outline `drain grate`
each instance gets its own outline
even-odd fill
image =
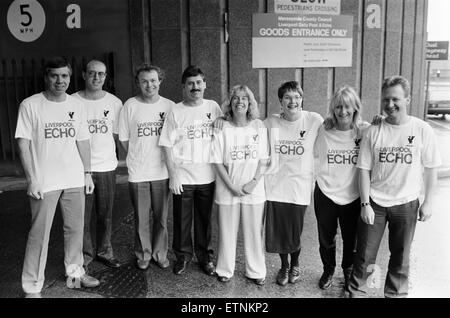
[[[145,272],[141,271],[135,267],[134,262],[122,264],[121,268],[113,269],[109,268],[94,272],[92,275],[100,281],[100,286],[93,288],[81,288],[82,291],[99,294],[106,297],[117,298],[145,298],[147,293],[147,281]]]

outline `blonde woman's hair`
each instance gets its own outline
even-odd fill
[[[337,119],[334,113],[334,109],[339,105],[350,105],[354,110],[351,128],[357,131],[360,129],[361,122],[362,122],[361,118],[362,104],[360,99],[354,88],[348,86],[344,86],[336,90],[330,102],[328,109],[327,116],[324,122],[324,128],[327,130],[337,127]]]
[[[235,85],[230,91],[229,96],[226,101],[222,105],[222,110],[227,121],[231,121],[233,116],[231,104],[232,99],[240,92],[244,92],[247,96],[249,100],[249,104],[247,112],[247,119],[250,121],[259,118],[259,112],[258,105],[255,99],[253,92],[245,85]]]

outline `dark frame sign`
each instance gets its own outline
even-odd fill
[[[426,54],[426,60],[448,60],[448,55],[449,41],[427,41]]]

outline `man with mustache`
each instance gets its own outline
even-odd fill
[[[178,275],[184,272],[188,263],[193,258],[194,250],[201,268],[208,275],[215,275],[215,268],[212,261],[213,257],[213,251],[211,245],[211,214],[215,185],[215,174],[211,165],[210,152],[213,120],[222,115],[219,105],[215,101],[202,98],[206,87],[205,76],[201,69],[195,66],[188,66],[184,71],[182,77],[183,101],[175,105],[167,117],[162,130],[159,145],[164,147],[170,180],[169,187],[173,194],[174,233],[173,238],[173,249],[177,259],[173,271]],[[194,218],[194,248],[192,247],[191,226]]]
[[[116,182],[115,172],[118,162],[116,152],[116,143],[118,131],[118,121],[122,103],[117,97],[103,90],[103,86],[107,75],[106,66],[103,62],[96,60],[91,60],[84,67],[82,74],[85,84],[85,90],[72,94],[85,105],[91,140],[91,173],[95,188],[93,193],[86,196],[84,220],[84,236],[83,243],[84,265],[86,271],[94,258],[111,268],[120,268],[120,263],[114,256],[111,242],[112,222],[112,215]],[[91,224],[94,212],[97,216],[97,245],[95,249],[91,235]]]
[[[56,57],[48,60],[44,67],[44,78],[46,90],[25,99],[20,105],[15,136],[18,141],[20,156],[28,184],[27,194],[30,198],[31,212],[31,226],[26,247],[22,276],[22,286],[26,298],[40,298],[44,282],[44,277],[50,232],[57,204],[59,203],[63,216],[64,228],[64,262],[68,288],[93,287],[100,285],[98,280],[85,274],[83,267],[83,218],[85,199],[85,192],[90,195],[95,187],[91,177],[89,133],[84,105],[77,99],[65,93],[70,83],[71,67],[66,58]]]
[[[369,127],[361,143],[357,166],[360,172],[359,181],[359,188],[361,203],[361,217],[358,227],[357,248],[353,271],[349,287],[350,297],[358,297],[366,295],[367,287],[373,287],[367,277],[369,271],[376,270],[371,275],[380,275],[375,262],[379,246],[387,223],[389,227],[389,248],[391,253],[384,290],[385,297],[394,298],[406,297],[408,294],[409,256],[417,220],[426,221],[431,217],[433,208],[433,192],[437,182],[437,168],[442,164],[432,128],[425,122],[415,117],[409,116],[407,112],[411,101],[409,81],[402,76],[393,76],[385,79],[382,86],[382,107],[387,116],[380,125]],[[425,196],[421,205],[418,200],[422,185],[422,176],[424,181]]]
[[[169,177],[162,150],[158,143],[166,115],[172,108],[174,103],[170,100],[159,95],[160,86],[165,77],[164,72],[158,67],[144,63],[136,71],[135,81],[139,89],[138,95],[127,100],[120,115],[119,132],[120,141],[127,152],[127,164],[129,176],[129,189],[135,216],[135,244],[134,249],[137,267],[142,270],[147,270],[151,259],[163,270],[170,265],[167,258],[168,248],[168,235],[167,226],[169,191]],[[150,215],[153,211],[153,229],[150,228]]]

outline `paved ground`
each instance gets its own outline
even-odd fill
[[[94,263],[92,270],[105,278],[104,283],[112,288],[111,284],[114,280],[128,291],[116,291],[101,290],[94,293],[66,288],[64,279],[62,235],[62,222],[60,213],[56,214],[51,234],[43,297],[83,298],[104,297],[127,297],[126,292],[134,297],[206,298],[217,297],[229,298],[262,298],[266,297],[331,298],[343,297],[342,286],[343,276],[339,269],[334,279],[334,286],[327,291],[321,290],[316,286],[322,270],[318,249],[316,222],[313,209],[309,209],[306,213],[301,256],[301,279],[297,284],[280,287],[275,282],[275,277],[279,267],[278,255],[266,253],[267,281],[265,286],[259,287],[245,279],[242,239],[239,239],[235,277],[227,284],[222,284],[215,278],[204,275],[196,263],[191,263],[186,274],[179,276],[172,274],[171,270],[161,270],[153,263],[145,273],[134,269],[133,240],[134,221],[126,183],[118,184],[114,213],[113,244],[116,255],[132,273],[125,278],[123,272],[106,269],[102,264]],[[25,190],[3,192],[0,196],[0,259],[0,297],[21,297],[20,278],[27,233],[29,228],[29,209]],[[379,260],[381,266],[385,268],[387,263],[386,241],[384,242]],[[213,246],[217,245],[217,226],[216,215],[214,212],[213,223]],[[127,280],[132,280],[139,291],[129,292]],[[382,289],[374,289],[370,297],[382,297]],[[123,277],[115,280],[107,276],[112,273]],[[172,214],[168,220],[170,232],[172,235]],[[338,258],[341,259],[341,243],[339,239]],[[169,258],[173,264],[174,256],[170,251]]]
[[[213,277],[209,277],[203,274],[195,262],[191,263],[186,274],[179,276],[172,274],[171,269],[162,270],[153,264],[144,272],[137,270],[134,265],[133,244],[133,233],[134,221],[125,176],[122,172],[118,177],[118,186],[115,205],[113,231],[113,245],[117,257],[124,263],[124,268],[117,270],[111,270],[94,261],[92,272],[103,281],[101,287],[91,291],[66,289],[64,277],[62,237],[63,239],[61,213],[56,214],[51,234],[43,297],[54,298],[101,298],[105,297],[164,298],[292,298],[339,298],[344,297],[342,290],[343,274],[339,269],[334,278],[333,287],[326,291],[321,290],[316,286],[322,270],[318,251],[317,226],[313,209],[308,208],[305,218],[304,232],[302,237],[303,247],[301,254],[301,279],[297,284],[280,287],[274,282],[279,266],[278,256],[274,254],[266,254],[267,275],[266,286],[258,287],[244,278],[243,250],[241,236],[239,240],[235,275],[229,284],[222,284]],[[448,227],[450,220],[448,209],[450,202],[450,152],[443,145],[441,149],[444,159],[444,167],[440,172],[439,189],[436,194],[436,213],[429,222],[418,224],[411,257],[410,297],[450,297],[450,253],[448,249],[450,238]],[[27,234],[29,229],[29,206],[23,183],[14,178],[0,181],[0,214],[0,298],[14,298],[21,297],[20,277]],[[436,120],[437,124],[432,123],[442,145],[450,143],[449,124],[448,120]],[[383,287],[389,253],[385,234],[377,262],[381,269],[381,285]],[[371,290],[368,297],[377,298],[383,297],[382,287]],[[341,257],[342,244],[338,234],[338,261]],[[218,233],[215,212],[213,218],[213,234]],[[169,233],[172,234],[172,215],[169,214]],[[173,264],[174,256],[170,251],[169,258]],[[216,246],[217,236],[213,235],[213,244]]]

